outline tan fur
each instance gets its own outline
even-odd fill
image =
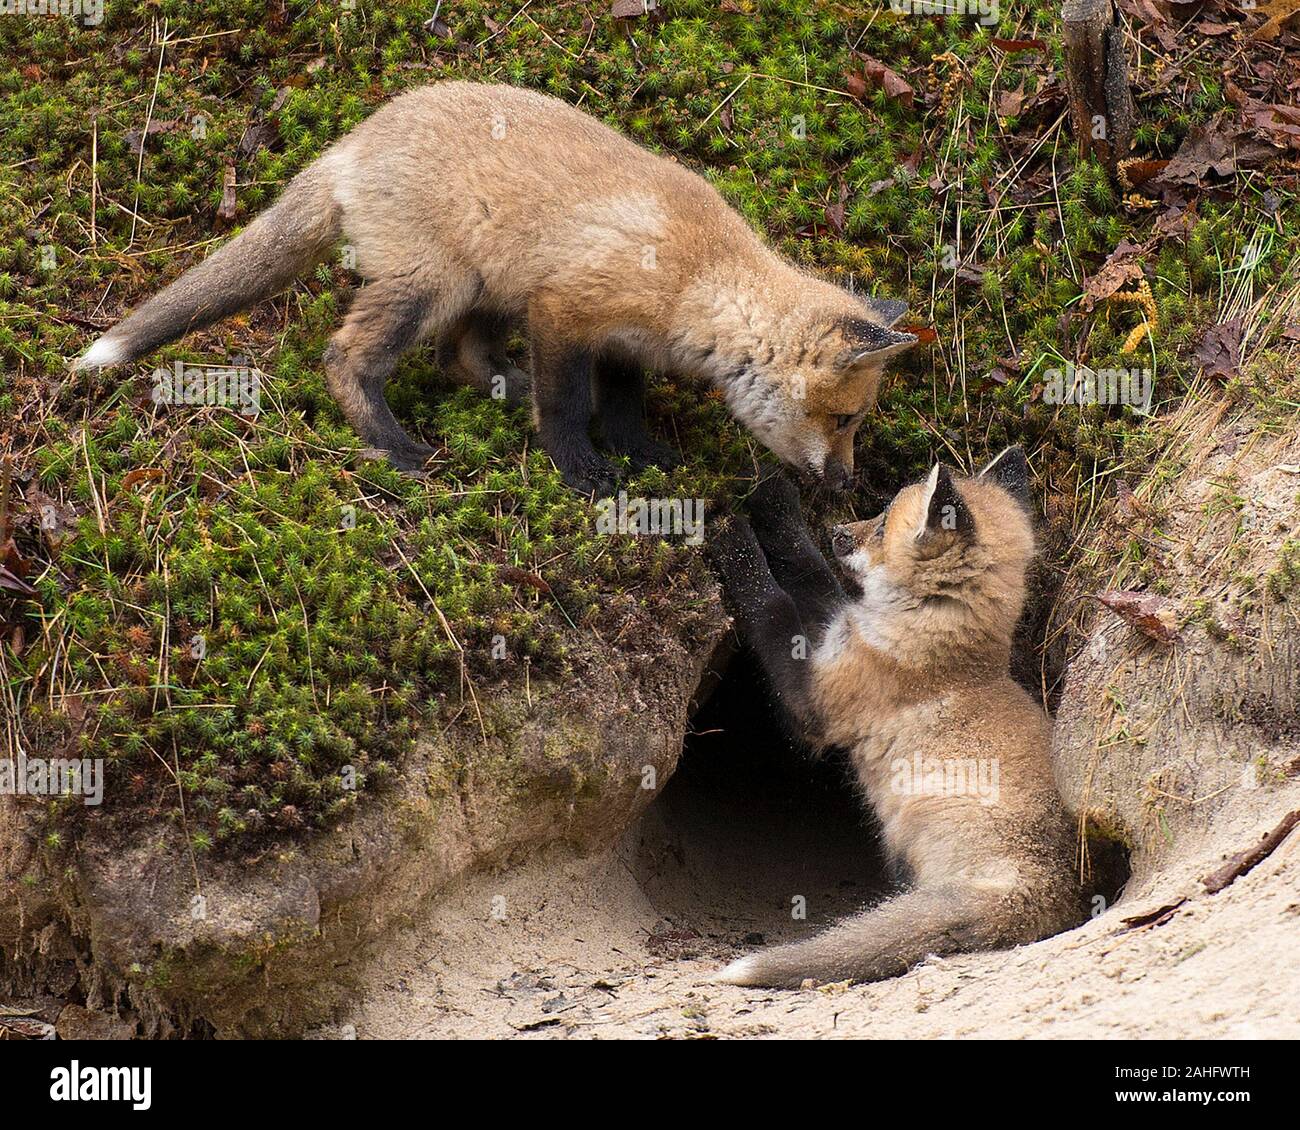
[[[931,952],[991,948],[1032,941],[1078,922],[1081,902],[1072,875],[1071,826],[1053,782],[1050,760],[1051,724],[1043,709],[1008,675],[1011,639],[1023,603],[1025,570],[1033,554],[1033,532],[1026,512],[1003,488],[983,478],[954,481],[974,526],[973,536],[926,526],[932,482],[907,487],[884,515],[836,530],[836,554],[861,583],[864,594],[835,621],[813,658],[812,692],[830,744],[848,747],[861,789],[878,818],[888,854],[903,865],[916,889],[804,944],[759,953],[729,966],[721,978],[734,983],[796,986],[803,980],[872,979],[894,975]],[[969,782],[970,758],[997,765],[997,803],[984,803],[972,788],[960,795],[920,795],[899,788],[898,764],[916,765],[918,760]]]
[[[803,472],[820,475],[852,465],[852,432],[874,401],[884,360],[916,339],[892,333],[883,348],[857,347],[842,327],[850,319],[886,326],[898,312],[817,280],[776,256],[705,180],[673,161],[649,153],[594,119],[551,97],[513,87],[442,82],[408,92],[375,112],[295,180],[286,193],[310,199],[320,222],[354,248],[357,269],[368,281],[326,359],[331,388],[358,431],[372,440],[391,438],[395,422],[375,397],[389,368],[384,357],[434,333],[445,334],[444,357],[463,379],[482,386],[491,376],[493,342],[465,321],[476,310],[525,324],[532,339],[534,373],[558,363],[555,352],[583,346],[604,355],[625,353],[652,368],[700,374],[722,387],[731,410],[776,454]],[[118,363],[158,344],[157,332],[136,336],[167,291],[103,338],[85,359],[88,364]],[[265,292],[264,267],[241,266],[236,248],[247,250],[256,225],[222,251],[233,291]],[[166,323],[176,334],[212,320],[201,310]],[[200,305],[229,313],[229,295],[216,303],[199,294]],[[510,374],[513,398],[525,376],[516,370]],[[304,256],[292,253],[283,260],[298,270]],[[320,255],[319,239],[313,237],[307,258]],[[541,389],[536,411],[550,411]]]

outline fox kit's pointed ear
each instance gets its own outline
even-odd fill
[[[918,339],[916,335],[897,331],[865,319],[848,319],[840,323],[840,329],[846,346],[836,359],[835,366],[838,371],[851,369],[869,360],[874,363],[882,363],[887,359],[915,345]]]
[[[903,316],[907,310],[907,303],[899,300],[869,297],[864,301],[869,309],[880,321],[885,327],[893,327]]]
[[[957,489],[949,469],[941,464],[936,464],[927,481],[925,488],[925,516],[916,533],[917,540],[939,533],[950,532],[966,535],[974,529],[973,519],[969,510]]]
[[[1019,501],[1026,504],[1029,502],[1029,468],[1024,450],[1019,445],[1008,447],[979,472],[978,478],[987,479],[997,484]]]

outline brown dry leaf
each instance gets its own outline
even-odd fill
[[[907,108],[912,108],[915,94],[913,87],[895,71],[880,61],[864,55],[859,55],[863,65],[862,74],[868,85],[873,88],[883,89],[887,96],[897,99]]]
[[[1248,100],[1242,108],[1241,120],[1258,135],[1262,135],[1275,144],[1289,148],[1300,149],[1300,111],[1297,107],[1283,104],[1265,104]]]
[[[1008,118],[1017,117],[1024,105],[1026,97],[1023,81],[1017,90],[1004,90],[999,92],[997,100],[996,112],[999,117]]]
[[[119,493],[128,493],[140,482],[156,482],[164,479],[164,471],[158,468],[138,468],[131,471],[124,477],[120,486]]]
[[[1161,643],[1170,644],[1181,638],[1177,629],[1176,618],[1169,601],[1155,594],[1124,590],[1112,590],[1093,596],[1096,600],[1115,613],[1141,633]]]
[[[0,1021],[0,1032],[4,1033],[7,1038],[15,1038],[29,1040],[55,1040],[55,1026],[35,1018],[3,1017]]]
[[[1267,161],[1276,155],[1276,151],[1269,145],[1256,139],[1240,127],[1227,123],[1225,112],[1219,112],[1213,119],[1191,131],[1167,166],[1154,178],[1158,183],[1171,186],[1208,187],[1210,174],[1220,178],[1232,177],[1241,169]]]
[[[1300,15],[1300,0],[1272,0],[1257,10],[1267,18],[1266,22],[1252,33],[1252,39],[1270,41],[1277,38],[1285,26]]]
[[[824,217],[827,224],[837,236],[842,236],[845,230],[846,214],[846,204],[848,192],[847,184],[840,182],[837,200],[827,204],[824,209]]]
[[[551,587],[541,576],[519,567],[506,564],[496,566],[496,576],[507,583],[524,585],[543,593],[551,593]]]
[[[155,120],[149,122],[145,130],[136,129],[128,130],[124,136],[131,154],[138,156],[141,151],[144,138],[156,134],[172,132],[182,124],[177,120]]]
[[[1168,166],[1169,160],[1139,160],[1124,164],[1123,172],[1130,184],[1137,188],[1149,181]]]
[[[1234,378],[1239,373],[1243,335],[1243,321],[1240,316],[1228,322],[1212,326],[1206,333],[1197,348],[1195,356],[1207,376],[1224,381]]]
[[[1161,8],[1157,0],[1118,0],[1118,5],[1121,10],[1141,25],[1140,30],[1149,31],[1166,51],[1172,51],[1177,45],[1177,36],[1168,16]]]
[[[1043,39],[1005,39],[994,37],[991,41],[993,46],[1007,53],[1016,53],[1028,51],[1045,51],[1048,45]]]
[[[1098,271],[1088,279],[1084,291],[1082,307],[1085,312],[1091,311],[1097,303],[1107,299],[1130,284],[1140,281],[1143,277],[1141,266],[1137,263],[1137,257],[1146,253],[1150,248],[1146,245],[1138,245],[1126,240],[1122,240]]]

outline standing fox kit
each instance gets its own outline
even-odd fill
[[[530,340],[532,402],[540,440],[570,485],[585,492],[613,489],[613,465],[597,453],[587,432],[595,408],[604,444],[639,469],[671,456],[646,434],[642,418],[643,366],[704,378],[722,391],[730,411],[784,462],[837,488],[849,485],[856,428],[874,403],[883,363],[917,339],[892,328],[905,304],[861,298],[801,272],[772,252],[704,179],[671,161],[655,156],[560,100],[507,86],[441,82],[406,93],[373,114],[290,182],[279,201],[206,261],[191,269],[96,342],[78,363],[92,368],[121,364],[273,295],[345,239],[366,282],[323,359],[329,388],[357,433],[403,469],[418,468],[433,452],[405,433],[384,400],[383,387],[403,351],[436,334],[441,362],[454,378],[518,402],[525,397],[529,378],[506,361],[503,342],[512,325],[522,324]]]
[[[733,984],[798,987],[802,981],[877,980],[900,974],[929,955],[996,948],[1034,941],[1079,923],[1083,906],[1072,876],[1071,826],[1051,776],[1050,720],[1008,673],[1012,635],[1025,597],[1025,572],[1035,549],[1026,506],[1028,471],[1022,450],[1012,447],[972,479],[959,479],[937,464],[926,482],[906,487],[875,520],[835,528],[831,549],[862,592],[847,598],[801,520],[794,488],[778,478],[762,484],[754,499],[752,528],[739,519],[715,533],[715,552],[740,632],[757,654],[785,710],[813,743],[848,748],[862,793],[878,819],[887,853],[909,877],[912,888],[806,942],[779,947],[740,959],[723,970],[719,979]]]

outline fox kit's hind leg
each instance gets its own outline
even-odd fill
[[[438,351],[439,366],[444,373],[461,382],[480,389],[496,399],[503,399],[510,407],[516,407],[529,401],[530,381],[528,375],[509,362],[504,345],[510,329],[509,320],[504,316],[488,310],[471,310],[447,328],[441,335]]]
[[[646,431],[644,418],[645,374],[639,365],[616,358],[601,357],[596,364],[595,397],[602,438],[611,451],[628,457],[634,471],[640,471],[651,465],[669,469],[678,463],[676,455],[669,447],[652,439]]]
[[[532,355],[532,385],[535,419],[541,443],[569,485],[582,493],[605,497],[612,493],[617,480],[613,465],[596,452],[588,433],[592,412],[592,386],[594,359],[592,351],[569,340],[545,311],[536,305],[528,312]]]
[[[323,359],[328,387],[351,425],[370,446],[387,451],[389,460],[402,470],[418,470],[434,452],[433,448],[412,440],[392,413],[384,397],[384,386],[402,353],[426,335],[434,309],[432,301],[409,290],[379,281],[361,289],[341,329],[334,335]]]

